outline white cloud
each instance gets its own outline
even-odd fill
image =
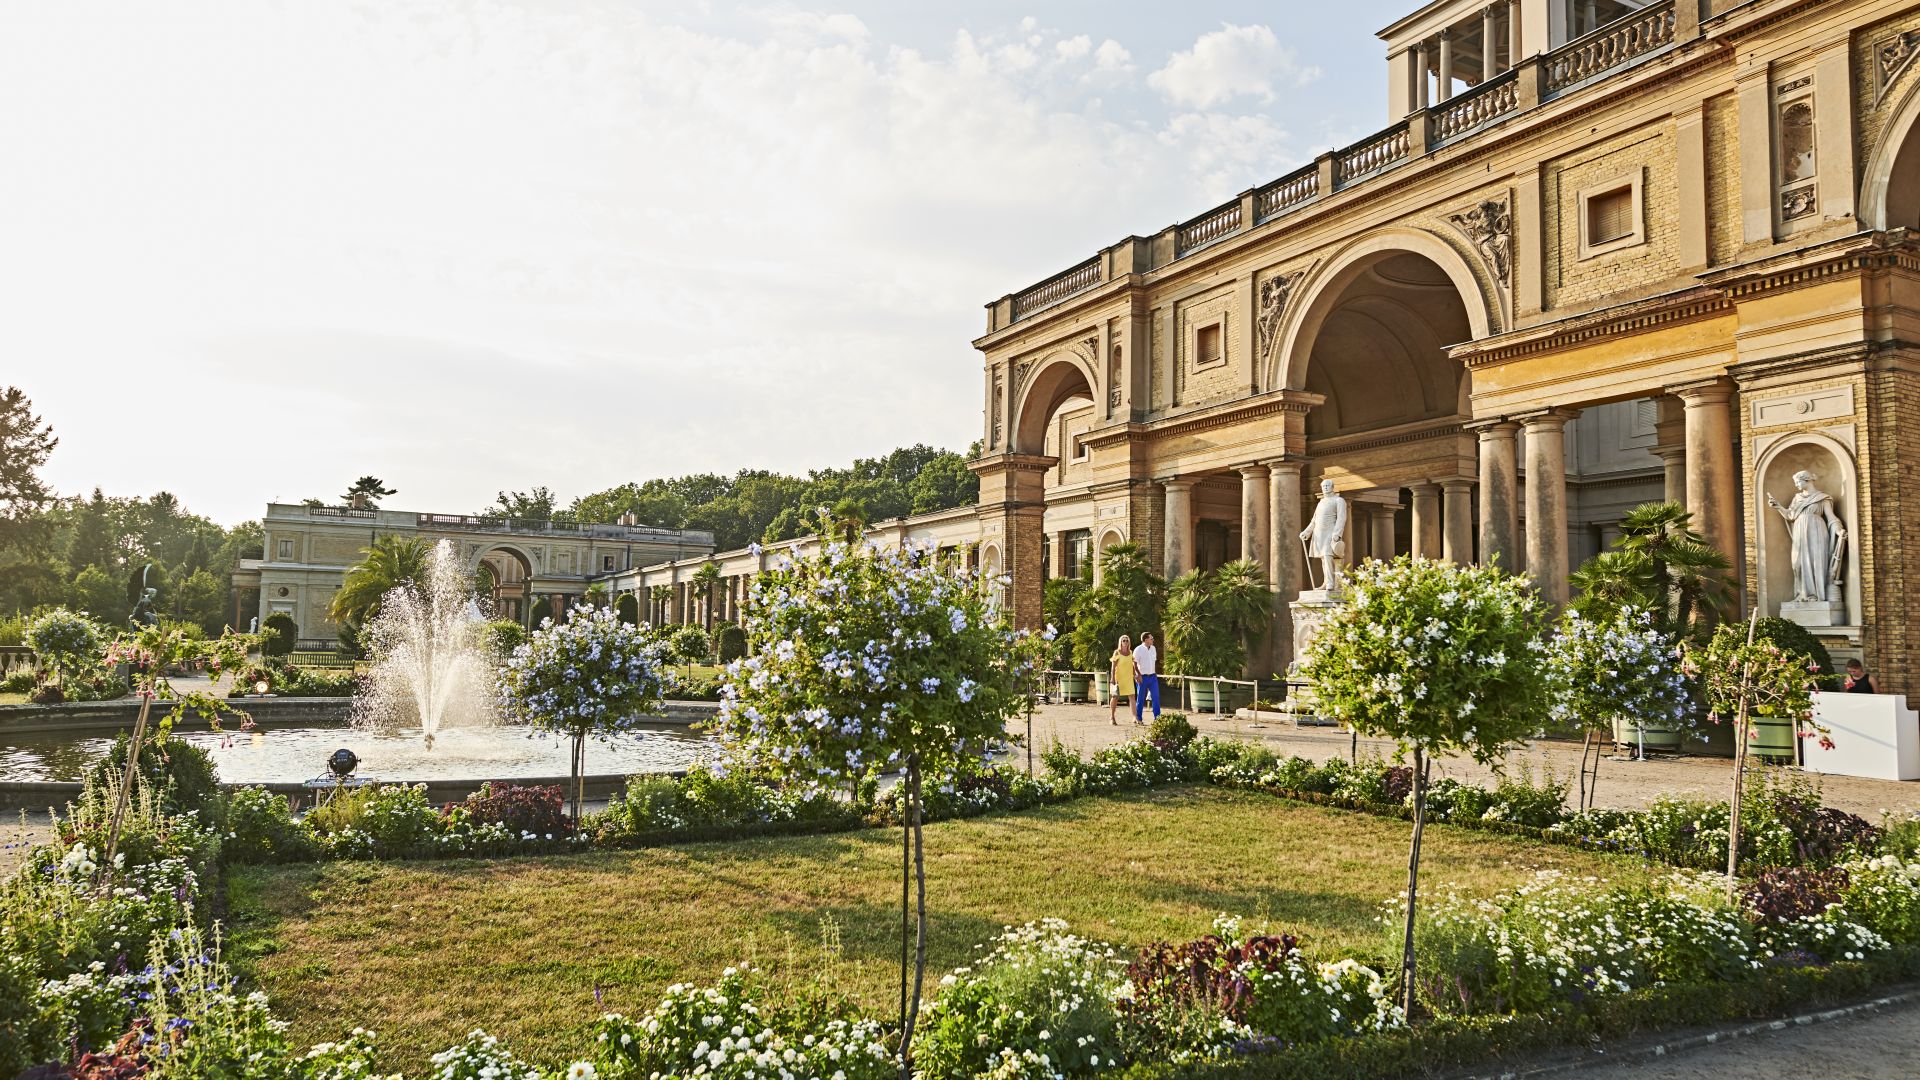
[[[1219,106],[1240,97],[1251,97],[1265,103],[1275,100],[1278,87],[1286,83],[1301,84],[1317,76],[1317,69],[1298,67],[1292,51],[1282,46],[1273,31],[1265,25],[1243,26],[1224,24],[1222,29],[1201,35],[1191,49],[1171,55],[1165,66],[1148,75],[1148,84],[1176,106],[1205,109]]]
[[[1168,117],[1138,86],[1126,47],[1038,27],[956,33],[945,48],[921,51],[883,41],[853,17],[777,6],[728,25],[678,23],[631,6],[213,4],[128,9],[102,20],[80,1],[0,15],[0,99],[41,104],[0,112],[0,143],[33,167],[11,170],[0,216],[1,356],[33,358],[10,371],[64,438],[48,472],[62,490],[176,491],[192,508],[230,521],[257,514],[266,498],[330,494],[364,471],[389,478],[418,509],[474,510],[501,488],[547,483],[568,494],[686,470],[818,466],[916,441],[962,446],[978,435],[980,303],[1058,271],[1127,232],[1151,230],[1288,169],[1301,154],[1268,118],[1219,112]],[[130,451],[129,418],[164,416],[166,435]],[[241,452],[265,432],[287,453]]]

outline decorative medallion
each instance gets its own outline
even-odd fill
[[[1512,220],[1507,198],[1503,197],[1483,201],[1468,211],[1448,216],[1448,220],[1465,234],[1487,262],[1503,292],[1510,287],[1511,265]]]
[[[1781,209],[1782,221],[1788,221],[1814,214],[1817,209],[1817,185],[1811,184],[1781,192],[1782,205]]]

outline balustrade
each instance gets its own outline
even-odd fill
[[[1341,151],[1336,156],[1335,173],[1336,185],[1343,186],[1407,158],[1409,149],[1408,125],[1403,121],[1381,133]]]
[[[1256,214],[1260,220],[1266,220],[1312,200],[1319,194],[1319,175],[1317,166],[1310,165],[1260,189],[1256,196]]]
[[[1543,93],[1550,95],[1575,86],[1673,42],[1675,33],[1676,17],[1672,0],[1665,0],[1625,18],[1617,20],[1550,53],[1545,59]]]
[[[1516,111],[1518,107],[1518,85],[1516,72],[1510,71],[1478,86],[1451,100],[1431,114],[1429,145],[1438,145],[1453,138],[1469,133],[1499,118]]]
[[[1100,256],[1095,257],[1016,295],[1012,299],[1012,319],[1016,321],[1098,284],[1102,280]]]
[[[1237,199],[1205,214],[1179,227],[1176,240],[1177,254],[1183,255],[1238,231],[1241,225],[1241,203]]]

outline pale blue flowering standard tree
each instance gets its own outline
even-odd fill
[[[586,739],[608,739],[657,715],[671,680],[672,647],[649,627],[626,624],[612,607],[577,609],[564,624],[545,619],[527,642],[517,647],[500,674],[496,691],[505,716],[572,737],[570,811],[577,831],[580,816]]]
[[[1537,730],[1541,713],[1545,607],[1528,582],[1498,569],[1403,557],[1387,562],[1367,561],[1352,572],[1345,598],[1314,639],[1301,672],[1311,682],[1317,709],[1368,735],[1393,739],[1412,760],[1412,828],[1403,944],[1401,998],[1409,1016],[1414,1008],[1414,932],[1419,860],[1430,766],[1435,755],[1464,751],[1481,763],[1493,764],[1511,744]]]
[[[1656,628],[1650,612],[1629,606],[1610,619],[1596,620],[1568,610],[1559,620],[1547,647],[1546,668],[1549,716],[1558,723],[1579,727],[1584,733],[1578,791],[1578,810],[1592,807],[1600,758],[1599,734],[1610,730],[1615,717],[1627,716],[1646,726],[1680,725],[1685,720],[1690,704],[1686,677],[1680,669],[1680,653],[1674,641]]]
[[[744,619],[749,655],[728,665],[715,727],[731,758],[793,786],[837,790],[874,770],[900,770],[905,791],[902,858],[902,1073],[909,1075],[912,1032],[924,978],[926,927],[922,791],[924,778],[977,768],[991,740],[1003,737],[1007,721],[1024,711],[1031,668],[1041,654],[1029,632],[1013,629],[995,601],[994,584],[953,558],[916,544],[900,547],[828,542],[755,577]],[[917,883],[911,965],[908,958],[909,881]]]

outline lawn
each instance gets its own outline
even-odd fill
[[[483,1027],[534,1059],[554,1064],[584,1049],[599,987],[607,1010],[644,1012],[670,982],[707,980],[729,965],[750,959],[779,977],[813,978],[824,972],[877,1013],[897,1005],[899,837],[889,830],[513,860],[320,864],[236,871],[229,880],[235,936],[228,951],[305,1040],[335,1039],[358,1025],[376,1029],[396,1068],[413,1068],[472,1028]],[[1377,921],[1381,901],[1404,888],[1407,824],[1210,787],[1172,789],[928,826],[930,985],[1006,924],[1057,915],[1088,935],[1126,945],[1204,934],[1217,912],[1240,914],[1256,927],[1299,933],[1309,950],[1384,949]],[[1423,880],[1490,895],[1537,868],[1557,867],[1619,876],[1632,868],[1575,850],[1434,826],[1423,848]]]

